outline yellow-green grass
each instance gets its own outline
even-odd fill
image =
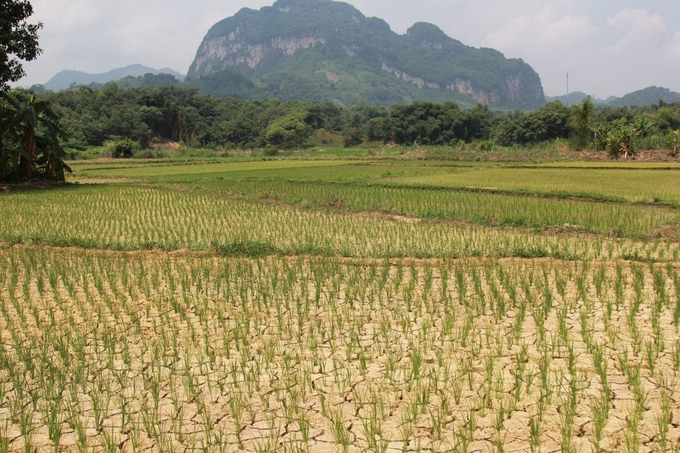
[[[559,162],[553,162],[537,164],[534,166],[539,167],[577,168],[592,168],[601,169],[605,168],[620,169],[671,169],[680,170],[680,163],[676,162],[648,162],[626,161],[596,161],[592,162],[584,161],[561,161]]]
[[[25,191],[0,194],[0,239],[12,242],[39,242],[54,245],[133,250],[145,248],[215,250],[228,254],[311,254],[376,257],[547,256],[575,259],[592,259],[616,257],[635,259],[673,260],[678,256],[678,244],[655,241],[642,243],[590,236],[558,235],[522,230],[492,228],[413,219],[394,219],[330,210],[311,210],[199,191],[118,185],[104,186],[91,185],[70,187],[49,191]],[[665,221],[663,210],[657,220]]]
[[[111,167],[104,164],[79,168],[75,168],[75,177],[96,178],[138,178],[150,182],[180,183],[230,179],[257,179],[357,183],[385,183],[396,177],[405,176],[429,175],[453,171],[469,171],[473,167],[465,166],[448,167],[407,163],[397,161],[373,162],[329,161],[277,160],[260,162],[196,163],[178,163],[170,164],[164,163],[144,165],[117,166]]]
[[[637,206],[638,203],[680,204],[680,186],[675,180],[680,173],[672,170],[639,170],[528,168],[477,168],[473,166],[449,166],[413,161],[385,160],[360,162],[335,160],[331,161],[276,160],[261,162],[155,162],[145,166],[135,162],[126,167],[109,167],[104,163],[78,169],[77,174],[87,176],[82,181],[93,180],[100,182],[110,178],[128,182],[137,178],[146,183],[158,183],[240,194],[256,198],[276,198],[290,204],[316,207],[326,205],[341,206],[353,211],[373,211],[424,218],[460,221],[491,226],[510,226],[530,228],[559,227],[567,226],[569,230],[632,237],[642,237],[655,234],[659,228],[677,227],[679,215],[674,207]]]
[[[621,164],[617,167],[598,168],[595,164],[586,163],[583,167],[566,168],[492,167],[470,163],[447,165],[424,161],[386,160],[361,162],[342,160],[294,160],[207,162],[203,161],[138,163],[115,163],[81,164],[74,166],[76,178],[138,178],[150,182],[179,183],[202,183],[214,180],[244,180],[248,179],[329,182],[402,186],[414,186],[426,188],[447,188],[461,190],[474,190],[591,198],[610,201],[680,205],[680,171],[656,164]]]
[[[680,171],[673,170],[629,169],[587,169],[525,168],[491,168],[462,173],[454,172],[446,174],[395,178],[390,181],[396,184],[465,189],[475,189],[493,191],[505,191],[521,193],[552,194],[563,196],[569,196],[614,199],[630,202],[645,202],[652,201],[680,205]]]
[[[351,211],[370,211],[411,216],[420,218],[454,220],[493,226],[510,226],[530,228],[561,227],[568,225],[569,229],[574,230],[626,236],[644,236],[663,226],[676,226],[680,220],[680,212],[672,208],[578,200],[487,193],[470,191],[424,190],[415,188],[342,184],[323,184],[293,181],[226,180],[220,181],[203,181],[193,186],[261,198],[275,198],[290,204],[318,207],[326,205],[343,207]]]
[[[214,176],[214,174],[249,171],[257,171],[296,168],[337,166],[346,165],[345,161],[339,161],[328,160],[324,161],[304,160],[270,160],[266,161],[226,162],[214,162],[206,163],[202,161],[196,162],[154,162],[146,164],[127,164],[115,162],[111,165],[107,163],[97,164],[83,164],[79,166],[73,166],[77,176],[140,178],[189,176],[198,175]]]

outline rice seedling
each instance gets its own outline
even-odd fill
[[[351,439],[350,438],[350,433],[345,425],[345,422],[342,413],[338,410],[330,410],[330,429],[337,444],[341,446],[342,450],[346,453],[349,449]]]
[[[649,439],[660,452],[673,448],[675,433],[671,415],[679,410],[672,378],[680,369],[678,243],[635,238],[670,222],[675,208],[644,206],[618,200],[605,206],[596,202],[419,188],[363,186],[359,183],[319,184],[311,179],[312,169],[292,166],[268,180],[238,180],[249,171],[211,186],[218,192],[133,185],[64,188],[61,199],[41,209],[55,221],[48,227],[31,213],[31,206],[44,205],[44,195],[36,191],[1,193],[0,239],[21,236],[25,244],[0,244],[0,451],[115,451],[235,451],[315,451],[324,442],[344,451],[467,451],[474,449],[501,451],[572,451],[582,444],[575,437],[586,435],[597,451],[634,450]],[[556,235],[527,229],[559,223],[581,223],[584,228]],[[263,189],[280,192],[283,202],[258,198]],[[322,207],[318,200],[332,195],[346,207]],[[622,224],[621,238],[610,237],[607,229]],[[376,168],[355,170],[372,179]],[[163,177],[176,178],[182,169],[176,167]],[[229,196],[241,184],[244,197]],[[621,385],[630,399],[620,402]],[[289,183],[275,178],[293,174]]]
[[[531,453],[540,453],[541,437],[541,425],[542,421],[540,415],[536,415],[531,418],[529,423],[530,439],[530,445]]]
[[[312,211],[300,208],[262,204],[256,201],[202,193],[178,192],[160,188],[108,187],[82,187],[45,206],[38,193],[24,193],[2,197],[4,217],[0,221],[0,238],[15,237],[17,229],[22,232],[22,240],[61,246],[65,245],[123,250],[157,248],[168,250],[187,248],[198,250],[212,250],[231,256],[259,256],[275,254],[296,255],[304,254],[385,257],[404,257],[517,256],[530,258],[541,257],[596,259],[603,257],[602,244],[612,243],[614,258],[633,256],[628,251],[631,243],[600,237],[583,237],[577,240],[565,236],[504,229],[492,229],[473,225],[450,228],[438,222],[411,222],[334,212]],[[665,244],[657,248],[650,242],[638,249],[638,260],[670,261],[677,244]],[[38,205],[45,216],[55,220],[49,227],[31,216]],[[77,216],[73,212],[91,212],[89,216]],[[640,227],[640,231],[651,231],[655,226]],[[97,289],[101,294],[102,282],[95,281]],[[475,200],[470,207],[479,210],[479,203]],[[542,220],[535,225],[542,228],[546,223]],[[622,220],[616,219],[612,223],[621,224]],[[650,219],[647,213],[640,218]],[[561,226],[564,219],[555,222]],[[290,231],[300,232],[291,236]]]
[[[664,376],[660,376],[659,381],[661,401],[661,410],[655,421],[658,429],[658,433],[656,437],[656,443],[659,451],[667,451],[669,443],[668,435],[670,426],[672,421],[673,388],[676,386],[674,381],[668,381]]]

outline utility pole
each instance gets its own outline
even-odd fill
[[[566,75],[567,87],[567,107],[570,107],[569,88],[569,74],[568,71]]]

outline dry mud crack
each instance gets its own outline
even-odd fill
[[[0,248],[0,440],[6,451],[89,451],[311,451],[315,452],[576,451],[668,451],[680,442],[678,382],[680,367],[680,302],[678,265],[645,265],[622,262],[569,262],[550,260],[354,260],[302,257],[297,258],[227,259],[199,253],[123,253],[18,246]]]

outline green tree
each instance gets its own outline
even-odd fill
[[[265,140],[268,144],[288,148],[299,147],[312,135],[312,129],[305,121],[308,112],[300,110],[294,110],[285,116],[272,122],[267,129]]]
[[[38,45],[38,30],[42,28],[42,24],[27,24],[25,20],[34,13],[31,4],[25,0],[0,0],[0,89],[6,90],[9,82],[19,81],[25,74],[22,65],[18,60],[33,61],[42,52]]]
[[[366,125],[366,135],[368,139],[374,141],[383,140],[387,140],[390,135],[390,126],[388,118],[380,118],[374,118],[368,121]]]
[[[680,129],[670,132],[667,139],[668,145],[671,150],[670,156],[677,157],[680,153]]]
[[[2,180],[15,174],[17,180],[32,177],[44,177],[55,180],[65,181],[64,171],[71,171],[64,161],[66,154],[62,147],[61,142],[69,139],[69,134],[59,123],[59,118],[50,106],[49,102],[42,100],[35,95],[27,95],[20,93],[11,95],[5,92],[0,91],[1,100],[0,107],[0,167]]]
[[[578,149],[585,149],[588,144],[588,140],[591,132],[590,125],[595,107],[593,102],[591,96],[588,96],[583,99],[580,105],[572,107],[571,120],[571,124],[574,130],[574,132]]]
[[[358,127],[347,127],[344,132],[344,144],[346,148],[357,146],[363,142],[364,132],[362,128]]]
[[[164,119],[162,111],[159,108],[155,107],[142,106],[140,109],[140,117],[149,127],[153,131],[159,126],[161,125]]]
[[[559,101],[555,101],[546,105],[537,111],[521,115],[509,125],[505,126],[505,134],[507,134],[500,142],[506,145],[516,144],[525,145],[531,143],[537,143],[559,139],[569,138],[570,132],[569,124],[570,116],[570,111],[564,104]]]

